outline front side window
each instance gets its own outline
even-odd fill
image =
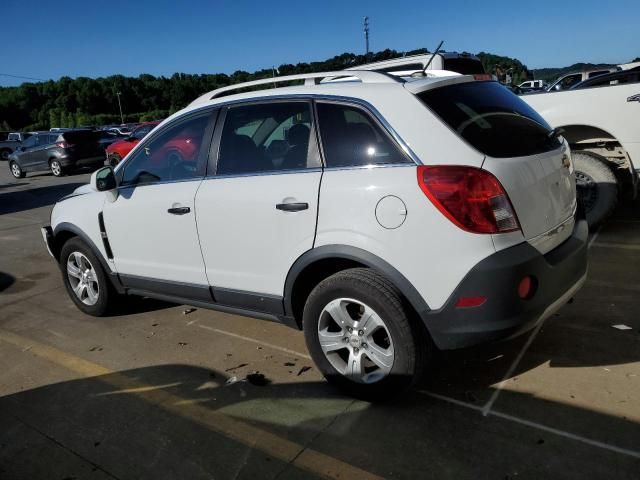
[[[312,128],[310,103],[306,102],[277,102],[231,107],[227,112],[220,142],[220,148],[216,171],[217,175],[232,175],[304,169],[320,166],[317,155],[310,154],[312,150],[311,134]]]
[[[396,146],[375,121],[362,109],[349,105],[329,103],[319,103],[317,107],[321,138],[327,167],[337,167],[360,166],[382,164],[409,163],[410,161]]]
[[[126,163],[122,180],[122,185],[135,185],[187,179],[200,177],[204,176],[206,165],[206,155],[201,153],[207,127],[211,112],[207,112],[171,125],[159,135],[152,139],[137,150],[134,156]]]

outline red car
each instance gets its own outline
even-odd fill
[[[110,165],[115,167],[139,142],[143,138],[161,122],[155,121],[153,122],[145,122],[132,131],[131,135],[121,140],[114,142],[106,148],[107,160]]]

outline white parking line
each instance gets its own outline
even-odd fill
[[[640,458],[640,451],[631,450],[588,438],[569,432],[511,415],[493,410],[487,415],[496,417],[533,428],[540,430],[573,440],[592,446],[635,458]],[[419,393],[442,401],[466,408],[476,411],[483,412],[482,407],[441,395],[422,390]]]
[[[589,240],[588,245],[588,249],[590,249],[602,230],[602,226],[597,229],[597,230],[593,235],[591,239]]]
[[[482,409],[483,416],[487,416],[490,412],[493,405],[507,382],[512,376],[524,355],[527,350],[539,332],[545,321],[546,320],[542,320],[531,333],[529,337],[517,356],[514,360],[504,376],[502,381],[497,385],[489,400]]]
[[[631,250],[640,250],[640,245],[627,244],[607,242],[599,242],[595,243],[592,243],[593,246],[600,248],[613,248]]]
[[[276,345],[258,340],[253,338],[244,336],[239,334],[218,329],[217,328],[195,323],[195,326],[197,326],[203,329],[224,335],[243,340],[262,346],[285,353],[289,355],[293,355],[295,357],[305,358],[306,359],[311,360],[311,357],[307,354],[299,352]],[[189,325],[193,325],[194,323],[190,322]]]

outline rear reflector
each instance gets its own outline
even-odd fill
[[[523,277],[518,286],[518,296],[522,299],[528,299],[532,297],[535,292],[536,286],[535,282],[533,278],[529,276]]]
[[[473,296],[469,297],[460,297],[456,304],[456,308],[470,308],[477,307],[483,305],[486,301],[488,297],[482,296]]]
[[[508,197],[500,182],[490,173],[479,168],[463,166],[423,166],[417,166],[418,185],[438,210],[446,216],[449,220],[462,229],[474,233],[502,233],[520,230],[519,222]]]

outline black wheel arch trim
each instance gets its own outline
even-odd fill
[[[328,259],[341,259],[355,261],[375,270],[386,277],[406,299],[420,317],[425,318],[431,310],[427,303],[408,279],[389,263],[377,256],[365,250],[352,246],[337,244],[332,244],[313,248],[300,256],[294,263],[289,271],[285,282],[284,299],[285,316],[294,317],[292,296],[295,283],[301,273],[309,266],[318,261]]]
[[[63,232],[69,232],[81,238],[88,246],[96,256],[109,279],[118,293],[124,293],[124,289],[117,273],[110,268],[102,253],[88,235],[75,225],[67,222],[61,222],[53,230],[53,234],[54,242],[56,242],[56,251],[54,251],[57,260],[59,261],[60,251],[62,245],[57,245],[56,237]]]

